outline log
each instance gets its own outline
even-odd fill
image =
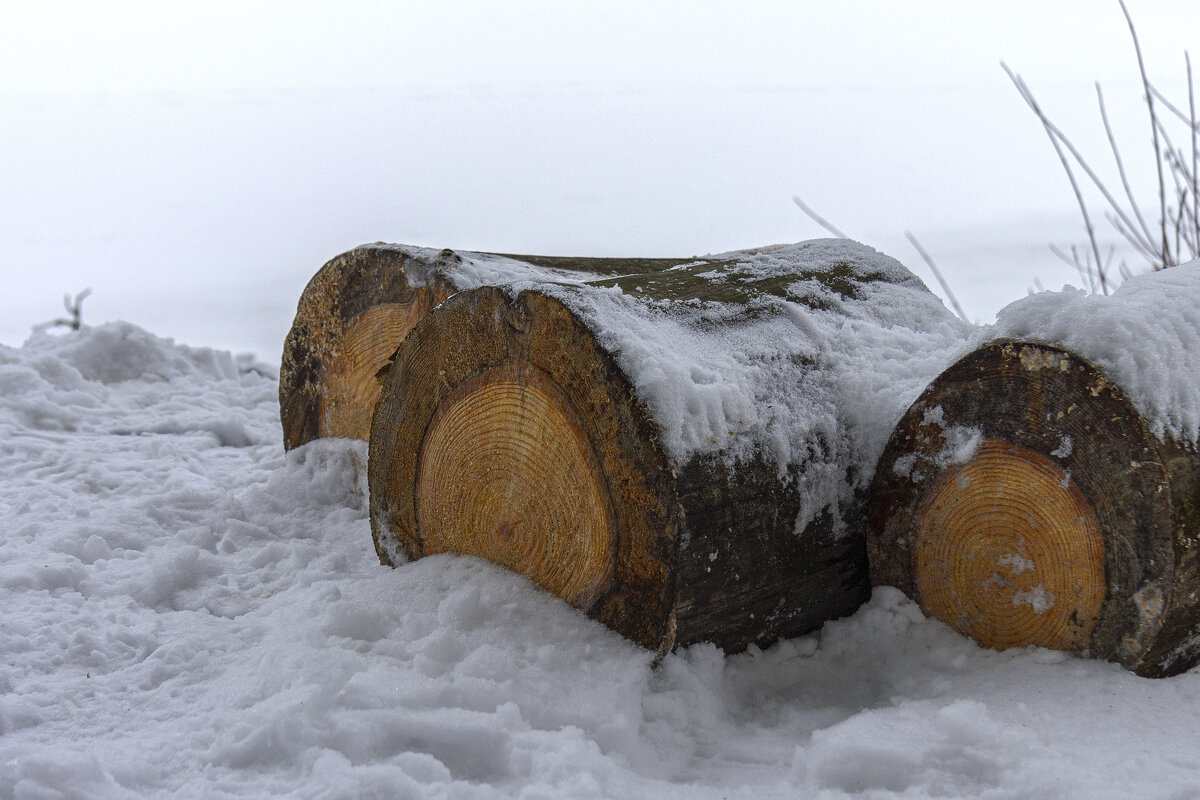
[[[468,262],[455,252],[377,243],[357,247],[330,260],[313,276],[300,297],[294,322],[286,338],[280,370],[280,410],[285,449],[290,450],[316,438],[329,436],[368,439],[371,419],[380,388],[375,376],[414,325],[436,305],[459,289],[516,279],[549,281],[592,280],[610,275],[651,272],[677,265],[680,259],[598,259],[551,257],[521,257],[519,272],[512,272],[512,260],[491,254],[474,254]]]
[[[1129,281],[1113,298],[1089,298],[1069,293],[1019,304],[1001,318],[997,333],[1022,336],[983,343],[937,377],[904,415],[881,456],[865,516],[872,583],[899,587],[928,613],[989,648],[1041,646],[1114,661],[1146,677],[1177,675],[1200,661],[1200,468],[1196,447],[1196,384],[1187,377],[1199,344],[1200,266]]]
[[[730,652],[807,632],[856,608],[869,594],[864,542],[853,522],[861,512],[861,495],[887,434],[908,401],[948,360],[935,354],[961,344],[962,328],[918,279],[893,260],[846,240],[826,240],[694,259],[657,271],[572,284],[526,283],[458,292],[418,323],[393,356],[372,424],[368,473],[372,530],[380,560],[393,566],[440,551],[472,554],[511,568],[632,640],[657,651],[707,640]],[[888,350],[881,373],[862,368],[872,347]]]

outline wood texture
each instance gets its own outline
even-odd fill
[[[1176,442],[1156,439],[1123,393],[1097,368],[1071,352],[1031,342],[998,341],[969,354],[936,378],[900,421],[879,462],[869,500],[867,542],[873,584],[900,587],[928,612],[986,645],[998,648],[1036,644],[1116,661],[1146,677],[1176,674],[1200,661],[1197,552],[1199,484],[1195,451]]]
[[[376,375],[414,324],[453,291],[454,286],[438,275],[436,259],[422,259],[409,252],[384,245],[366,245],[337,256],[320,269],[302,292],[294,322],[286,339],[280,371],[280,409],[285,449],[295,448],[317,437],[334,436],[368,439],[370,422],[379,389]]]
[[[592,573],[588,549],[571,546],[573,520],[557,520],[568,529],[554,531],[555,510],[531,515],[525,513],[535,495],[552,510],[570,507],[583,495],[588,505],[607,495],[612,511],[594,510],[591,524],[600,529],[611,518],[611,563],[599,590],[565,591],[540,568],[524,573],[629,638],[652,648],[658,647],[670,627],[672,566],[681,522],[677,505],[669,504],[672,474],[650,435],[654,429],[620,370],[585,327],[559,303],[527,291],[514,304],[503,290],[485,287],[456,294],[419,325],[395,355],[372,426],[369,468],[372,528],[381,561],[392,564],[421,557],[441,541],[438,532],[424,529],[420,522],[469,518],[480,505],[499,509],[500,515],[482,519],[492,527],[471,536],[483,545],[472,552],[503,564],[514,560],[503,553],[504,530],[518,530],[539,561],[558,561],[562,572]],[[503,497],[509,487],[529,479],[509,474],[489,483],[486,464],[466,465],[460,480],[470,487],[454,493],[434,517],[420,507],[425,488],[418,481],[423,461],[448,457],[438,440],[441,422],[430,427],[440,410],[442,420],[459,404],[487,405],[487,375],[504,375],[517,392],[538,396],[542,404],[556,408],[556,423],[585,429],[588,447],[572,455],[573,469],[588,484],[583,490],[560,478],[520,496]],[[522,467],[537,474],[553,474],[560,464],[546,460],[552,448],[538,447]],[[573,446],[578,440],[575,431],[557,431],[550,436]],[[514,379],[532,374],[542,376],[536,385]],[[596,487],[591,461],[603,476],[603,487]],[[497,459],[504,467],[517,467],[511,455]]]
[[[603,280],[632,274],[651,275],[687,262],[681,259],[543,257],[464,253],[377,243],[357,247],[330,260],[310,280],[299,300],[297,313],[286,340],[280,370],[280,403],[285,449],[295,448],[317,437],[332,436],[368,439],[371,420],[379,392],[378,372],[390,362],[390,356],[414,325],[434,307],[456,291],[477,286],[487,273],[470,269],[472,258],[509,260],[526,270],[522,277],[537,282],[568,280]]]
[[[927,612],[987,646],[1000,649],[1031,644],[1050,648],[1079,651],[1087,648],[1105,593],[1101,533],[1093,511],[1065,470],[1034,451],[996,440],[984,441],[968,462],[948,467],[939,476],[917,511],[913,544],[914,584]]]
[[[660,432],[634,387],[590,327],[560,301],[532,288],[513,298],[504,290],[485,287],[457,293],[419,323],[395,354],[372,425],[369,472],[372,528],[381,561],[394,564],[443,549],[470,552],[514,568],[628,638],[656,651],[707,640],[731,652],[813,630],[828,619],[853,611],[868,595],[865,550],[861,538],[835,535],[828,514],[799,533],[793,528],[801,505],[800,480],[782,481],[777,468],[761,460],[732,466],[719,456],[697,457],[673,469],[659,439]],[[673,270],[671,282],[700,280]],[[655,286],[654,278],[641,278],[636,286]]]
[[[416,473],[416,520],[425,553],[458,552],[489,558],[528,577],[578,607],[589,608],[609,582],[617,536],[612,507],[598,462],[578,415],[550,377],[526,362],[509,361],[461,383],[438,407],[422,439]]]

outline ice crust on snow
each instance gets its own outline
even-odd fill
[[[1200,438],[1200,360],[1200,259],[1161,271],[1128,278],[1111,296],[1093,295],[1074,288],[1034,294],[1010,304],[998,313],[996,323],[983,329],[976,337],[979,343],[998,338],[1022,339],[1064,348],[1093,363],[1124,392],[1158,438],[1169,438],[1195,447]]]
[[[894,589],[881,588],[855,616],[827,624],[819,633],[728,658],[709,644],[672,653],[654,670],[652,656],[513,573],[470,557],[440,554],[393,570],[379,565],[366,519],[364,442],[324,438],[283,454],[275,378],[269,369],[117,324],[58,336],[40,335],[21,348],[0,348],[0,750],[0,797],[11,798],[494,798],[905,798],[986,797],[994,800],[1063,797],[1176,799],[1198,795],[1200,773],[1192,754],[1198,672],[1156,682],[1138,678],[1116,666],[1037,649],[986,652],[933,619]],[[245,432],[245,443],[222,442],[221,425]]]

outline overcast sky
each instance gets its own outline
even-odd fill
[[[205,2],[0,2],[0,270],[11,282],[0,300],[0,343],[19,344],[33,324],[56,315],[61,292],[93,287],[84,321],[124,318],[189,343],[250,350],[275,361],[300,291],[323,261],[363,241],[386,240],[438,247],[594,255],[688,255],[825,235],[790,203],[798,193],[852,235],[899,258],[933,284],[902,232],[914,229],[956,282],[971,316],[984,321],[1037,280],[1055,289],[1072,275],[1048,256],[1047,241],[1066,243],[1079,232],[1074,202],[1048,143],[998,66],[1001,58],[1025,76],[1057,118],[1099,162],[1107,156],[1095,115],[1092,80],[1103,81],[1139,187],[1149,176],[1135,158],[1147,137],[1127,28],[1116,2],[652,2]],[[1168,91],[1181,92],[1184,52],[1200,30],[1200,1],[1131,2],[1151,72]]]
[[[1001,57],[1029,72],[1064,81],[1127,78],[1128,39],[1115,1],[1007,0],[993,3],[905,0],[684,2],[535,0],[407,2],[344,0],[337,2],[209,2],[4,0],[0,42],[0,87],[7,91],[191,90],[236,87],[406,86],[580,81],[641,85],[807,86],[970,85],[996,80],[996,63]],[[1200,5],[1190,0],[1133,1],[1133,11],[1152,52],[1174,63],[1200,27]]]

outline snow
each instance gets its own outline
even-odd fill
[[[983,430],[976,426],[947,425],[942,406],[936,406],[927,410],[922,418],[922,425],[937,425],[942,428],[945,443],[942,448],[936,455],[934,462],[939,468],[951,465],[968,463],[974,456],[983,440]],[[913,453],[898,459],[893,471],[903,470],[901,474],[906,477],[910,474],[918,454]]]
[[[1053,593],[1047,590],[1044,586],[1040,584],[1029,590],[1018,590],[1013,593],[1012,602],[1013,607],[1028,606],[1037,614],[1041,615],[1055,606],[1056,599]]]
[[[1065,434],[1061,437],[1059,446],[1050,451],[1050,455],[1063,459],[1067,458],[1072,454],[1074,447],[1074,440],[1072,436]]]
[[[677,471],[698,455],[719,454],[729,465],[764,457],[783,479],[801,481],[803,502],[794,527],[800,532],[822,511],[833,510],[836,528],[844,529],[843,512],[869,481],[893,427],[927,383],[966,351],[973,328],[952,315],[920,280],[895,259],[849,239],[823,239],[708,255],[670,269],[741,295],[745,303],[656,298],[637,285],[623,289],[611,276],[539,266],[501,255],[459,251],[454,259],[439,258],[439,250],[402,245],[384,245],[412,255],[408,274],[414,285],[424,285],[437,275],[461,291],[485,285],[505,285],[514,297],[529,288],[558,298],[584,321],[615,359],[662,430],[660,440],[670,463]],[[956,449],[945,457],[950,464],[969,460],[982,437],[978,431],[956,430],[948,437]]]
[[[661,440],[671,465],[679,470],[697,455],[718,454],[730,464],[763,456],[784,477],[801,481],[804,501],[795,526],[800,531],[823,510],[845,511],[857,491],[866,487],[893,427],[927,383],[964,352],[972,329],[949,312],[901,263],[862,244],[844,239],[823,239],[704,257],[715,266],[699,274],[715,285],[745,292],[746,303],[643,299],[616,286],[516,284],[513,292],[530,286],[558,298],[577,314],[612,354],[663,431]],[[791,281],[780,295],[759,288],[773,280]]]
[[[1010,553],[1002,556],[998,559],[998,563],[1009,568],[1011,574],[1016,575],[1035,569],[1035,563],[1027,557],[1019,553]]]
[[[405,266],[405,275],[411,285],[419,287],[430,285],[437,278],[447,282],[460,291],[487,285],[499,285],[525,281],[537,283],[553,282],[574,283],[599,279],[601,275],[582,270],[568,270],[536,265],[511,257],[498,254],[436,249],[405,244],[379,242],[362,246],[389,250],[405,254],[410,257]]]
[[[976,338],[980,343],[995,338],[1021,339],[1064,348],[1090,361],[1123,390],[1157,438],[1170,438],[1195,447],[1200,441],[1200,394],[1194,390],[1200,383],[1200,364],[1194,356],[1200,352],[1200,260],[1158,272],[1134,276],[1124,282],[1111,296],[1091,295],[1074,288],[1034,294],[1010,304],[998,313],[996,324],[983,328]],[[1062,443],[1068,455],[1072,444]]]
[[[1035,648],[988,652],[923,614],[896,590],[880,589],[859,612],[812,635],[728,658],[707,644],[672,653],[655,669],[651,656],[513,573],[469,557],[440,555],[392,569],[378,565],[365,512],[364,444],[348,440],[318,440],[284,455],[271,368],[210,349],[185,347],[128,324],[116,323],[59,336],[37,334],[24,347],[0,349],[0,733],[0,798],[254,797],[575,798],[1141,798],[1171,800],[1200,796],[1200,767],[1195,758],[1200,671],[1152,682],[1111,665]]]

